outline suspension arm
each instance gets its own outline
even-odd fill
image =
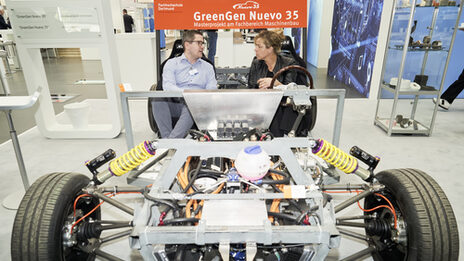
[[[360,200],[374,193],[374,191],[372,188],[368,190],[366,190],[357,195],[350,198],[339,204],[335,207],[335,213],[337,213],[351,205]]]
[[[371,255],[375,250],[375,248],[371,246],[354,254],[350,256],[343,259],[341,260],[344,261],[350,261],[359,260],[366,256]]]
[[[132,230],[127,230],[125,231],[124,231],[109,235],[105,237],[100,239],[100,240],[102,244],[105,243],[118,239],[123,237],[128,236],[131,234]]]
[[[126,205],[118,201],[107,196],[100,192],[96,191],[95,190],[92,194],[96,196],[100,199],[114,206],[131,215],[134,215],[134,209],[133,209]]]

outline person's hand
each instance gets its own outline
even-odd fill
[[[270,88],[270,84],[272,80],[272,78],[268,78],[270,77],[266,78],[260,78],[257,82],[259,86],[260,89],[266,89]],[[281,84],[277,79],[274,83],[274,87],[275,86],[281,85]]]

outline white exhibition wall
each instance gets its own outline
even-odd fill
[[[319,68],[327,68],[331,50],[331,36],[332,20],[334,5],[334,0],[310,0],[309,18],[308,25],[308,54],[307,58],[309,63]]]

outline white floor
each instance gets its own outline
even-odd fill
[[[345,152],[352,146],[357,145],[370,153],[382,157],[377,171],[394,168],[417,168],[429,173],[442,186],[452,205],[457,218],[460,234],[464,236],[464,203],[462,196],[464,189],[464,182],[461,176],[464,165],[463,157],[464,139],[464,101],[456,100],[449,112],[438,111],[435,128],[432,136],[387,136],[385,132],[373,125],[375,106],[375,101],[351,99],[345,101],[345,107],[340,146]],[[20,141],[29,179],[31,183],[42,175],[53,172],[77,172],[91,175],[84,165],[85,161],[93,158],[110,147],[120,155],[127,151],[124,132],[115,139],[101,140],[55,140],[47,139],[40,135],[36,127],[19,136]],[[3,169],[0,173],[0,200],[8,195],[22,189],[22,185],[12,145],[10,141],[0,144],[0,165]],[[313,133],[313,137],[322,137],[330,140],[332,134],[333,114],[335,110],[335,100],[320,100],[316,127]],[[144,139],[150,140],[154,137],[149,128],[146,112],[146,103],[142,101],[135,101],[131,103],[132,118],[136,144]],[[10,240],[15,211],[10,210],[0,207],[0,222],[3,227],[0,231],[0,260],[10,260]],[[345,257],[362,249],[362,244],[346,239],[342,239],[341,248],[331,252],[330,259],[334,260]],[[138,260],[137,254],[130,253],[127,240],[122,240],[104,249],[125,260]],[[104,204],[103,212],[122,217],[126,215]],[[111,179],[110,184],[125,184],[125,177]],[[98,114],[92,114],[92,121],[102,120]],[[344,176],[344,180],[358,182],[357,178]],[[355,207],[346,211],[359,212]],[[464,245],[464,240],[461,239],[461,251]],[[431,100],[426,100],[422,102],[429,102],[432,108]]]

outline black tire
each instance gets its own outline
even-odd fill
[[[78,195],[82,194],[81,189],[89,184],[89,178],[81,174],[73,173],[53,173],[44,176],[37,180],[27,191],[21,202],[15,218],[12,234],[11,245],[11,250],[12,260],[18,261],[27,260],[94,260],[96,256],[86,253],[75,247],[63,247],[63,229],[68,216],[73,214],[73,204],[75,199]],[[89,212],[100,202],[94,198],[89,201],[83,200],[79,200],[76,208],[85,214]],[[98,221],[101,217],[99,208],[85,219],[91,218]]]
[[[403,220],[405,224],[407,243],[400,245],[388,240],[380,242],[377,237],[371,235],[371,244],[376,245],[378,250],[373,255],[374,260],[418,260],[422,261],[431,260],[450,261],[458,260],[459,252],[459,237],[456,219],[449,201],[441,188],[434,179],[427,174],[419,170],[413,169],[394,169],[381,172],[374,176],[381,184],[385,185],[385,191],[381,193],[390,200],[394,207],[397,214],[398,218]],[[368,209],[380,205],[389,205],[386,201],[377,196],[373,195],[365,199],[365,208]],[[389,223],[393,222],[391,212],[383,208],[377,210],[377,214],[381,214],[382,211],[391,213],[383,216],[390,219]]]

